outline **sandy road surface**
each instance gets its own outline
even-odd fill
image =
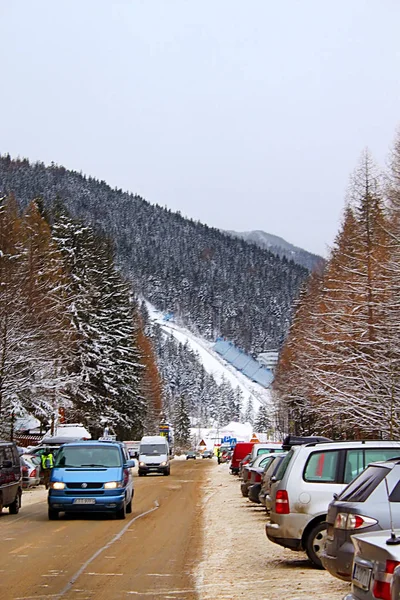
[[[0,518],[0,600],[84,600],[111,600],[131,598],[162,600],[246,600],[253,597],[260,600],[341,600],[349,590],[349,585],[311,567],[305,554],[284,549],[268,541],[265,535],[265,511],[241,496],[238,478],[229,474],[227,465],[217,465],[215,460],[172,461],[171,477],[155,476],[135,479],[135,496],[133,513],[124,522],[105,517],[60,518],[59,522],[48,522],[44,488],[25,494],[22,511],[15,517],[4,511]]]
[[[113,517],[91,516],[62,517],[57,521],[48,521],[46,502],[28,503],[16,517],[4,511],[0,518],[1,553],[0,568],[0,600],[96,599],[113,600],[125,598],[182,598],[193,600],[198,598],[192,575],[200,554],[201,534],[201,497],[202,479],[213,466],[207,461],[172,461],[171,477],[151,476],[135,479],[135,494],[133,512],[125,521],[117,521]],[[44,496],[41,490],[37,494]]]

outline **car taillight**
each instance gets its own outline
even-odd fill
[[[24,474],[28,473],[28,467],[26,466],[22,466],[22,467],[21,469]]]
[[[371,526],[377,523],[377,520],[372,518],[355,514],[349,513],[338,513],[335,520],[334,526],[336,529],[349,530],[353,530],[360,529]]]
[[[289,506],[289,501],[288,494],[286,490],[278,490],[276,494],[275,502],[276,508],[276,513],[279,514],[289,514],[290,511]]]
[[[385,567],[385,572],[378,570],[374,573],[374,577],[373,594],[375,598],[383,600],[391,600],[391,589],[390,591],[392,577],[396,566],[400,564],[399,561],[390,560],[386,560]]]
[[[123,483],[124,483],[124,487],[128,484],[129,478],[129,471],[128,469],[124,469],[124,473],[123,471],[124,476]]]
[[[30,472],[30,477],[35,478],[36,478],[37,474],[36,469],[33,469],[31,473]]]
[[[255,473],[254,478],[254,482],[256,483],[261,482],[261,474],[257,473]]]

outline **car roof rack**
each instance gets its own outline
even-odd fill
[[[290,450],[291,447],[305,444],[316,444],[326,442],[331,442],[334,440],[321,436],[303,436],[287,435],[283,441],[282,446],[283,450]]]

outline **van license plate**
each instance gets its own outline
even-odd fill
[[[94,498],[76,498],[78,499],[74,499],[73,504],[86,504],[84,505],[91,504],[95,504],[95,502],[96,502]]]
[[[353,583],[363,590],[369,590],[370,583],[372,571],[372,569],[362,566],[356,563],[353,569],[353,573],[352,577]]]

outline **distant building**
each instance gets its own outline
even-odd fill
[[[279,356],[279,352],[274,350],[269,351],[265,352],[259,354],[257,358],[259,362],[263,364],[264,366],[273,371],[275,370],[278,360]]]
[[[229,363],[253,381],[261,385],[266,388],[269,388],[273,380],[273,370],[239,349],[231,342],[221,338],[219,338],[213,347],[213,350],[221,356]]]

